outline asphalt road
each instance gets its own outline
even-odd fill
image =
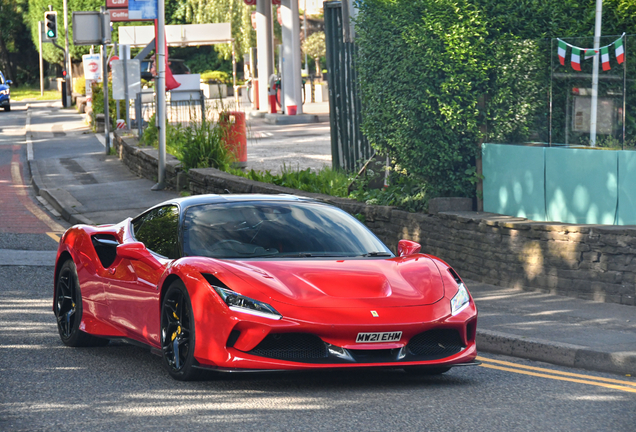
[[[161,359],[146,349],[119,342],[100,348],[67,349],[59,340],[52,310],[53,257],[60,220],[51,219],[26,185],[28,180],[24,167],[26,152],[23,138],[4,133],[24,126],[25,114],[14,108],[10,116],[0,115],[0,304],[0,431],[121,431],[154,430],[309,431],[390,431],[405,430],[428,431],[633,431],[636,427],[636,382],[633,378],[566,368],[500,356],[482,355],[483,367],[456,368],[439,377],[414,377],[397,370],[339,371],[317,373],[212,375],[202,382],[186,383],[173,381],[162,368]]]

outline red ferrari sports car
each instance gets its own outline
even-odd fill
[[[361,367],[395,367],[422,374],[440,374],[455,366],[476,364],[476,307],[463,281],[451,267],[437,257],[419,253],[420,244],[406,240],[399,241],[397,257],[358,220],[338,208],[306,198],[286,195],[202,195],[167,201],[119,224],[96,226],[78,225],[66,230],[61,240],[55,264],[54,309],[61,339],[68,346],[106,345],[109,339],[123,338],[144,344],[161,353],[166,370],[177,380],[195,380],[205,368],[221,371],[286,370]]]

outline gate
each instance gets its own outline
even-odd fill
[[[333,169],[343,169],[349,171],[356,171],[372,156],[373,152],[367,140],[363,135],[360,128],[361,122],[361,104],[358,95],[359,91],[354,61],[356,48],[354,43],[345,42],[343,31],[342,6],[341,2],[332,1],[324,3],[326,45],[330,114],[332,161]]]

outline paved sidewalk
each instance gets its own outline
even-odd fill
[[[557,364],[624,374],[636,374],[636,307],[591,302],[565,297],[500,287],[466,281],[479,309],[478,330],[478,350],[487,352],[500,353]],[[173,191],[152,192],[150,188],[154,182],[134,176],[115,156],[105,156],[103,147],[97,138],[75,123],[79,115],[73,111],[46,107],[33,107],[29,114],[33,128],[27,128],[27,138],[32,142],[33,158],[29,160],[34,188],[71,223],[113,223],[136,214],[148,207],[176,195]],[[275,137],[270,143],[263,142],[262,166],[269,166],[299,153],[298,167],[306,168],[321,158],[312,157],[313,145],[307,145],[318,139],[310,129],[295,125],[284,143],[277,146]],[[251,131],[283,136],[290,126],[257,125]],[[59,120],[47,127],[47,117]],[[325,150],[316,152],[325,156]]]

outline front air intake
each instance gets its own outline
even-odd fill
[[[299,333],[284,333],[280,334],[271,334],[267,336],[253,349],[248,353],[253,355],[283,360],[298,361],[307,361],[323,359],[328,357],[327,349],[324,342],[317,336],[309,334]]]
[[[458,331],[453,329],[434,329],[419,334],[413,337],[409,342],[408,347],[409,353],[415,356],[422,360],[432,360],[445,358],[458,353],[464,348],[461,338]]]

